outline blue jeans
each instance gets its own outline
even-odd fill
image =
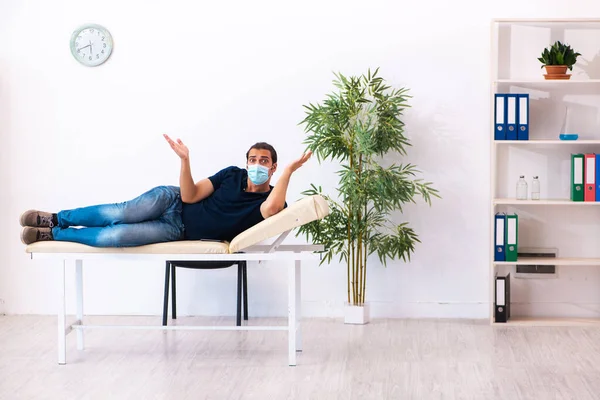
[[[184,229],[181,216],[182,204],[179,188],[174,186],[160,186],[152,189],[132,200],[120,203],[96,205],[69,210],[63,210],[57,213],[58,225],[52,229],[54,240],[76,242],[97,247],[124,247],[179,240],[183,239]]]

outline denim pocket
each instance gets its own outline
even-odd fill
[[[184,235],[184,225],[182,219],[182,210],[183,204],[181,200],[180,188],[175,186],[167,186],[173,192],[173,198],[171,203],[161,218],[175,229],[177,229],[178,235],[181,239]]]

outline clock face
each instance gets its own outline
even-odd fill
[[[112,38],[108,30],[101,26],[93,24],[89,24],[81,27],[73,32],[70,43],[71,52],[77,61],[86,66],[97,66],[105,62],[109,57],[112,51],[113,45]]]

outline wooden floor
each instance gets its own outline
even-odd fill
[[[56,362],[56,318],[44,316],[0,316],[0,399],[376,399],[536,399],[600,399],[600,327],[490,327],[486,321],[451,320],[376,320],[365,326],[347,326],[337,319],[305,319],[303,327],[304,347],[296,367],[287,367],[287,338],[285,332],[91,330],[86,332],[86,351],[76,351],[75,333],[69,335],[67,343],[67,365],[59,366]],[[160,317],[87,317],[85,323],[160,324]],[[233,323],[233,319],[181,318],[177,324]],[[285,320],[254,319],[252,325],[277,323]]]

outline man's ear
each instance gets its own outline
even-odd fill
[[[277,168],[277,163],[274,163],[271,168],[271,169],[274,174]]]

